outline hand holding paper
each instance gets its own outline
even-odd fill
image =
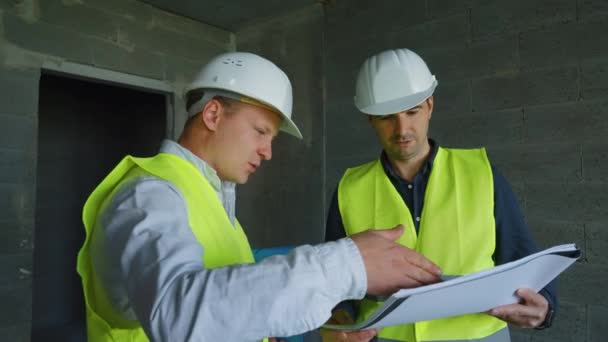
[[[525,308],[542,308],[542,303],[535,302],[538,291],[574,263],[580,256],[580,251],[573,243],[553,247],[512,262],[443,282],[410,289],[404,289],[395,293],[379,308],[364,321],[354,325],[324,325],[328,328],[347,331],[383,327],[487,311],[501,306],[519,303],[521,298],[516,294],[517,289],[530,288],[535,295],[529,295],[527,291],[519,293],[523,298],[532,301]],[[505,315],[506,319],[525,325],[537,324],[536,319],[517,317],[513,314],[511,309],[521,309],[516,306],[499,307],[497,315]],[[533,317],[537,314],[530,312]]]
[[[516,295],[522,300],[518,303],[505,305],[492,309],[487,313],[509,323],[524,328],[534,328],[540,326],[545,320],[549,307],[547,300],[541,295],[532,289],[524,288],[517,290]]]

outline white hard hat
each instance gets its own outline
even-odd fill
[[[357,77],[356,86],[356,94],[354,98],[355,106],[362,112],[373,115],[385,115],[397,113],[417,106],[432,95],[438,83],[436,79],[420,56],[408,49],[397,49],[384,51],[368,58],[361,67]]]
[[[243,52],[229,52],[218,55],[203,67],[194,80],[186,89],[186,99],[191,91],[202,89],[207,89],[211,91],[220,90],[216,93],[228,92],[242,95],[241,101],[256,105],[261,105],[280,114],[283,119],[280,130],[302,139],[302,135],[291,118],[292,112],[292,87],[288,77],[283,71],[270,61],[255,54]]]

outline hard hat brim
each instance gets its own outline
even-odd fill
[[[282,131],[293,136],[294,136],[299,139],[303,139],[303,137],[300,131],[293,121],[291,119],[281,112],[280,112],[283,119],[280,129]]]
[[[215,96],[222,96],[241,102],[255,106],[260,106],[268,109],[280,115],[282,121],[279,130],[291,135],[299,139],[304,139],[299,129],[287,114],[270,104],[255,99],[245,94],[240,94],[226,89],[218,88],[204,88],[205,92],[205,96],[196,104],[193,106],[203,107],[201,106]],[[189,116],[194,115],[198,111],[189,112]],[[183,98],[188,99],[188,93]],[[190,107],[188,110],[191,111]]]
[[[362,106],[355,100],[355,104],[358,109],[365,114],[383,116],[397,113],[405,111],[417,106],[433,95],[435,89],[438,84],[437,80],[434,80],[433,84],[427,90],[396,99],[366,106]]]

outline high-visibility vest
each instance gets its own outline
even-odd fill
[[[96,225],[97,215],[107,206],[118,189],[128,180],[141,175],[151,175],[168,181],[177,187],[186,202],[189,224],[198,242],[206,248],[202,257],[206,268],[215,268],[235,264],[253,263],[254,259],[246,236],[238,222],[233,227],[215,191],[206,179],[194,165],[172,154],[161,153],[151,158],[137,158],[129,156],[125,157],[96,188],[86,201],[83,211],[83,220],[86,231],[86,239],[78,255],[77,270],[81,277],[85,298],[87,321],[87,332],[89,341],[139,342],[148,340],[139,322],[126,320],[114,310],[92,268],[90,247],[94,229],[99,229]]]
[[[459,150],[438,148],[425,193],[424,205],[417,234],[410,211],[404,201],[387,176],[379,159],[375,161],[347,170],[339,183],[338,192],[339,208],[346,233],[350,235],[369,229],[388,229],[401,223],[404,227],[404,234],[396,241],[424,255],[441,268],[445,275],[462,275],[494,267],[493,257],[495,249],[494,193],[492,171],[484,149]],[[506,323],[489,315],[480,313],[383,328],[379,333],[379,340],[416,342],[423,341],[481,340],[506,334],[506,339],[499,339],[495,341],[510,341]],[[359,321],[365,320],[381,303],[364,298],[359,304]]]

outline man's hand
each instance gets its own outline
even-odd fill
[[[323,342],[366,342],[371,340],[378,332],[376,329],[348,332],[321,328],[320,332]],[[339,309],[334,311],[328,323],[333,324],[350,324],[354,323],[353,319],[348,313]]]
[[[436,265],[420,254],[395,242],[398,237],[403,233],[403,227],[399,225],[394,228],[386,230],[370,230],[350,236],[359,249],[365,265],[368,285],[367,293],[374,295],[389,295],[403,288],[411,288],[440,281],[441,270]]]
[[[530,289],[522,288],[523,289],[518,289],[516,293],[521,299],[520,303],[501,306],[493,309],[487,313],[495,317],[496,317],[516,326],[524,328],[534,328],[540,326],[545,320],[549,306],[547,300],[541,295]]]

